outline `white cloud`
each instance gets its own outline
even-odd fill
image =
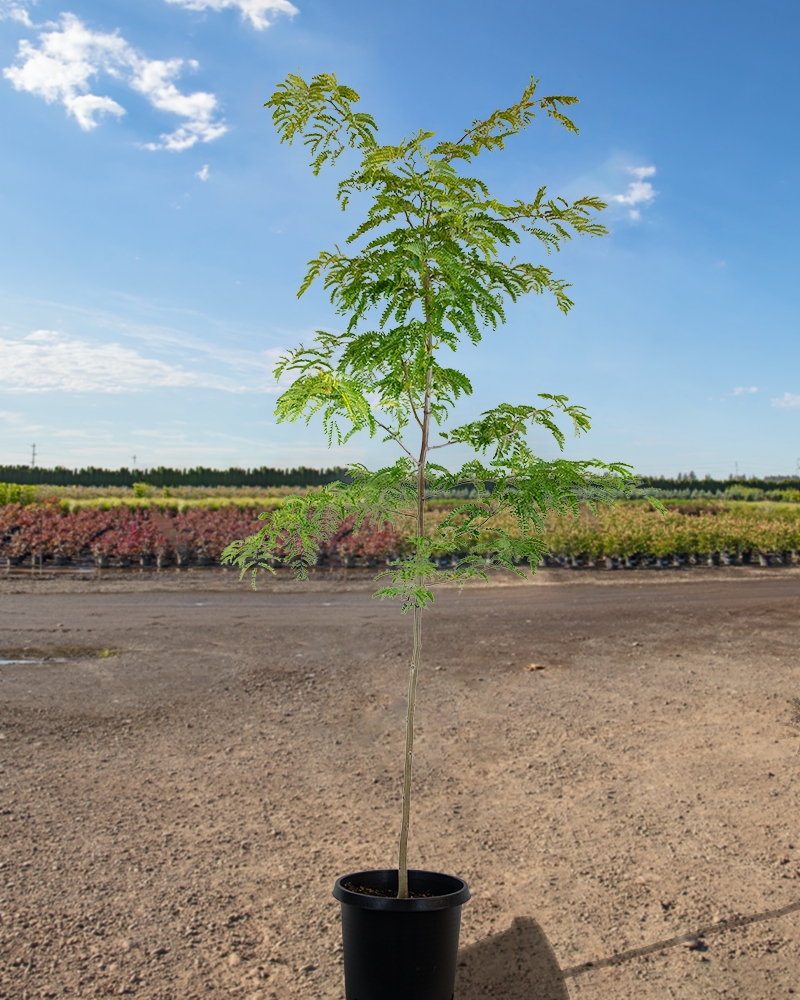
[[[627,172],[633,175],[637,179],[628,185],[628,189],[624,195],[612,195],[611,200],[625,205],[634,206],[640,203],[648,203],[654,198],[656,193],[650,183],[643,178],[655,175],[656,171],[655,166],[644,166],[642,167],[626,167]],[[637,221],[641,219],[641,212],[633,206],[629,214],[631,219]]]
[[[209,169],[207,163],[200,170],[196,172],[195,176],[201,180],[206,182],[209,178]]]
[[[117,344],[98,344],[70,338],[55,331],[38,330],[18,340],[0,339],[0,368],[3,372],[3,385],[6,390],[28,392],[54,391],[119,393],[160,388],[211,388],[235,392],[248,391],[246,387],[229,378],[184,370],[181,366],[171,365],[159,360],[144,357],[136,351]]]
[[[782,398],[773,398],[771,402],[773,407],[782,408],[787,408],[800,407],[800,395],[785,392]]]
[[[185,64],[194,70],[198,64],[193,60],[172,59],[164,61],[147,59],[116,33],[93,32],[71,13],[63,13],[60,26],[40,34],[38,48],[27,40],[20,41],[16,65],[3,69],[3,74],[18,91],[26,91],[41,97],[49,103],[60,101],[84,131],[90,131],[99,124],[98,117],[109,113],[120,118],[127,110],[110,97],[90,93],[90,81],[103,71],[141,94],[156,108],[187,119],[186,123],[171,133],[161,134],[159,143],[147,143],[144,148],[177,151],[189,148],[199,141],[209,142],[228,131],[224,121],[216,118],[217,100],[213,94],[202,92],[183,95],[172,82],[181,72]]]
[[[743,395],[749,393],[754,393],[758,391],[758,387],[744,387],[740,386],[733,389],[733,395],[738,396]]]
[[[2,410],[0,410],[0,419],[12,426],[15,430],[24,431],[36,431],[42,428],[43,424],[33,424],[27,421],[22,413]]]
[[[32,4],[36,2],[36,0],[0,0],[0,20],[10,19],[18,21],[31,28],[32,24],[27,8]]]
[[[131,343],[145,353],[181,362],[193,368],[228,375],[249,392],[278,393],[284,389],[275,383],[273,372],[278,359],[286,352],[286,345],[305,341],[314,335],[314,327],[290,328],[241,325],[227,317],[218,318],[194,309],[173,307],[168,308],[147,298],[123,293],[114,293],[117,310],[80,307],[66,302],[4,294],[0,295],[0,310],[33,310],[48,333],[64,324],[68,337],[86,339],[96,343],[118,342]],[[30,326],[16,323],[12,326],[0,326],[0,335],[20,341],[29,334]],[[254,349],[238,346],[273,341],[277,346]],[[0,365],[0,393],[3,387],[2,370]],[[167,319],[168,323],[158,322],[156,318]],[[195,331],[206,330],[205,336]]]
[[[243,18],[248,18],[253,26],[258,30],[263,30],[270,26],[271,22],[266,17],[266,13],[285,14],[291,17],[300,12],[289,0],[165,0],[169,3],[179,4],[185,8],[198,11],[209,10],[219,11],[224,8],[233,7],[239,8]]]

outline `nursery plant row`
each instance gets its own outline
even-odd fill
[[[223,549],[234,539],[255,534],[264,524],[258,517],[264,505],[244,507],[234,504],[218,507],[183,504],[180,510],[122,504],[107,509],[102,506],[83,506],[71,511],[58,503],[34,506],[8,505],[0,509],[0,556],[9,566],[18,565],[26,559],[51,561],[55,566],[91,559],[101,566],[141,564],[146,565],[190,564],[211,565],[219,562]],[[397,536],[388,525],[382,530],[376,526],[359,534],[357,545],[353,541],[352,523],[345,522],[319,553],[320,560],[335,556],[350,563],[355,556],[373,561],[397,550]]]
[[[93,502],[107,505],[122,502],[138,505],[144,502],[173,506],[182,501],[211,502],[227,499],[242,505],[273,502],[290,495],[303,495],[320,487],[314,485],[296,486],[201,486],[186,485],[158,487],[150,483],[138,482],[130,486],[107,486],[28,484],[0,482],[0,507],[9,503],[31,504],[52,501],[68,502],[73,510],[77,502]],[[800,503],[800,490],[793,488],[767,490],[744,484],[736,484],[724,489],[687,488],[683,489],[659,488],[657,495],[660,500],[693,501],[718,503],[728,501]],[[475,494],[469,487],[453,491],[450,497],[467,498]]]
[[[99,566],[123,565],[216,564],[230,540],[254,535],[264,524],[258,517],[265,504],[246,505],[223,500],[203,503],[198,502],[89,504],[49,503],[37,505],[8,504],[0,509],[0,560],[12,567],[29,559],[59,565],[93,560]],[[548,515],[546,539],[551,553],[542,563],[569,565],[628,565],[673,562],[797,562],[800,545],[800,509],[792,505],[762,504],[675,507],[663,519],[646,504],[626,504],[594,515],[582,509],[577,517]],[[342,522],[333,537],[319,547],[318,564],[376,565],[409,551],[412,525],[371,524],[354,533],[352,519]],[[437,529],[449,512],[445,506],[431,509],[426,518],[426,533],[432,541],[435,559]],[[495,534],[487,525],[478,540],[477,551],[488,548]],[[513,533],[511,519],[496,521],[493,527]]]
[[[136,484],[132,487],[115,486],[105,487],[79,486],[26,485],[0,482],[0,506],[11,503],[21,503],[25,505],[57,501],[72,509],[82,503],[94,503],[104,505],[127,503],[135,505],[154,503],[163,507],[187,501],[214,502],[224,499],[232,500],[240,504],[252,505],[256,503],[275,502],[289,495],[302,495],[318,487],[205,487],[185,486],[157,488],[147,484]]]

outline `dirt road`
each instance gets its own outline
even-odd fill
[[[0,663],[0,999],[129,995],[145,1000],[343,998],[335,877],[363,868],[396,866],[410,623],[396,605],[372,600],[369,579],[266,585],[256,593],[224,573],[78,579],[0,578],[0,660],[39,655],[45,663]],[[657,574],[543,571],[536,581],[441,591],[427,616],[419,694],[410,864],[466,877],[474,898],[464,906],[457,997],[539,1000],[777,1000],[800,992],[800,848],[797,740],[778,741],[792,715],[787,699],[800,696],[800,570],[707,569]]]

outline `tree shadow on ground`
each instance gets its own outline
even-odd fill
[[[455,995],[460,1000],[475,1000],[488,996],[501,997],[505,1000],[569,1000],[568,978],[601,968],[626,962],[643,955],[688,943],[697,950],[705,950],[704,938],[761,920],[772,919],[800,910],[800,901],[781,908],[750,915],[733,917],[672,938],[565,969],[561,969],[553,949],[539,924],[530,916],[515,917],[509,930],[486,938],[459,951]]]
[[[509,1000],[569,1000],[569,993],[555,953],[539,924],[532,917],[515,917],[510,928],[504,932],[491,936],[459,951],[455,993],[459,1000],[469,1000],[494,995]]]

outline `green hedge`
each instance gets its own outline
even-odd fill
[[[159,488],[184,486],[207,487],[243,487],[318,486],[348,477],[345,468],[314,469],[303,467],[288,469],[279,469],[264,467],[253,469],[233,468],[222,470],[200,467],[179,469],[166,467],[147,469],[134,469],[122,468],[114,470],[92,467],[77,469],[58,467],[51,469],[18,465],[14,466],[0,466],[0,479],[27,485],[106,487],[133,487],[134,483],[143,482]]]

